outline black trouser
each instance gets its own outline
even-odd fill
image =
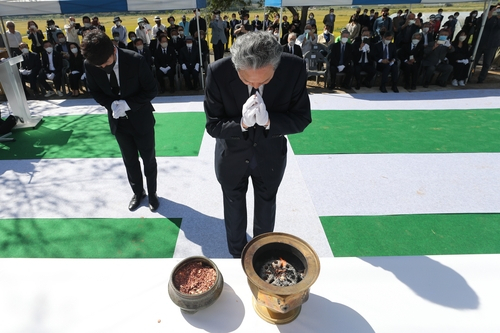
[[[404,78],[405,86],[416,86],[419,72],[419,64],[415,63],[411,64],[405,63],[407,62],[402,62],[401,64],[401,68],[404,74]]]
[[[26,93],[27,86],[26,88],[26,82],[29,82],[31,90],[32,90],[34,94],[37,94],[39,91],[37,84],[37,79],[38,73],[33,72],[29,75],[21,75],[23,86]]]
[[[73,74],[70,73],[69,75],[69,79],[70,87],[72,90],[79,90],[80,84],[80,80],[82,75],[81,73]]]
[[[462,63],[456,63],[456,62],[452,64],[453,68],[453,78],[459,81],[461,80],[465,81],[467,79],[469,71],[470,66],[470,62],[466,65]]]
[[[217,61],[219,59],[223,58],[224,52],[224,44],[219,40],[220,41],[216,44],[211,44],[213,45],[214,57],[215,61]]]
[[[377,65],[377,70],[381,72],[381,87],[385,87],[386,84],[388,80],[389,73],[391,73],[392,79],[392,83],[393,87],[397,87],[398,75],[398,71],[397,64],[395,61],[392,66],[388,63],[387,64],[379,63]]]
[[[231,255],[236,256],[240,256],[243,249],[247,243],[247,237],[246,233],[247,225],[247,217],[246,194],[248,187],[248,177],[251,176],[254,190],[254,208],[253,237],[274,230],[276,210],[276,196],[281,179],[272,186],[264,183],[259,173],[258,168],[252,169],[249,167],[246,174],[234,188],[229,188],[222,186],[224,209],[224,216],[226,231],[228,248]]]
[[[156,77],[161,89],[161,90],[165,90],[165,86],[164,77],[167,76],[170,82],[170,89],[172,92],[175,88],[174,78],[175,74],[175,69],[172,68],[165,74],[158,68],[156,70]]]
[[[187,88],[190,89],[197,88],[199,84],[199,71],[196,71],[194,68],[190,69],[185,70],[181,71],[183,72],[184,79],[186,83]]]
[[[153,128],[145,134],[141,134],[136,131],[128,118],[120,118],[118,121],[115,137],[119,145],[124,163],[126,168],[128,180],[133,192],[138,196],[144,191],[143,180],[139,158],[139,153],[144,165],[144,174],[146,178],[148,194],[156,193],[157,189],[157,164],[155,156],[155,134]]]
[[[366,72],[365,82],[371,85],[371,82],[376,73],[375,66],[374,68],[373,63],[369,62],[367,63],[359,63],[354,65],[354,75],[356,79],[357,84],[361,86],[361,73],[362,71]]]
[[[62,73],[61,70],[52,71],[48,71],[45,69],[41,69],[38,76],[37,80],[40,85],[47,91],[54,91],[46,81],[47,80],[47,76],[45,75],[53,73],[54,75],[53,82],[56,90],[60,90],[61,88]]]
[[[445,63],[441,63],[436,66],[428,66],[424,67],[424,84],[428,85],[433,76],[435,71],[437,71],[441,73],[437,80],[437,83],[441,85],[446,85],[446,81],[447,82],[449,77],[453,70],[453,66]]]
[[[482,54],[483,56],[482,68],[478,78],[478,82],[482,82],[485,80],[492,63],[493,60],[497,49],[496,45],[495,47],[479,47],[477,52],[476,55],[475,64],[476,66],[478,62],[481,57]]]
[[[350,66],[345,66],[341,73],[344,73],[345,75],[342,85],[344,87],[349,88],[353,72],[353,68]],[[338,67],[333,65],[330,67],[331,77],[331,83],[332,89],[336,84],[336,76],[338,72],[339,74]]]

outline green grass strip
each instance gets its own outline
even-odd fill
[[[289,136],[295,154],[379,153],[448,153],[471,152],[500,152],[500,109],[478,109],[476,110],[428,110],[413,111],[401,110],[379,111],[374,110],[362,111],[312,111],[313,121],[302,134]]]
[[[407,215],[385,216],[332,216],[320,218],[331,248],[335,256],[340,257],[385,256],[443,255],[448,254],[485,254],[500,253],[500,214],[446,214],[442,215]]]
[[[35,130],[22,130],[12,132],[16,142],[10,142],[0,145],[0,160],[16,159],[63,158],[102,158],[121,157],[118,145],[114,137],[110,132],[107,115],[80,115],[72,116],[45,117],[41,125]],[[206,119],[203,112],[186,112],[184,113],[155,113],[156,123],[155,127],[156,143],[156,153],[158,157],[167,156],[197,156],[200,148]]]
[[[98,218],[94,219],[0,219],[0,258],[172,258],[176,244],[177,238],[181,223],[181,219],[152,218],[114,219]]]

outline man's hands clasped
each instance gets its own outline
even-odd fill
[[[257,93],[249,97],[243,106],[242,111],[242,126],[245,128],[256,125],[267,127],[270,122],[268,113],[264,102],[262,97],[258,91]]]

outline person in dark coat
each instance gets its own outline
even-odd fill
[[[30,52],[26,43],[22,42],[19,46],[23,57],[23,60],[20,65],[20,70],[21,78],[26,95],[28,96],[26,82],[28,82],[32,91],[35,96],[39,95],[39,90],[37,84],[37,79],[41,66],[40,56],[34,52]]]
[[[344,30],[341,35],[340,41],[329,46],[329,61],[330,65],[331,81],[329,85],[332,89],[335,88],[336,78],[336,73],[344,73],[345,75],[342,85],[342,87],[346,89],[351,89],[350,84],[353,72],[352,60],[353,52],[353,48],[352,44],[348,43],[350,33],[346,30]]]
[[[449,54],[448,58],[449,58],[450,63],[453,67],[453,75],[452,86],[465,86],[469,72],[470,67],[471,63],[471,55],[472,57],[471,49],[469,45],[467,37],[467,32],[464,30],[460,30],[451,45],[454,47],[454,52]]]
[[[84,68],[84,59],[80,51],[80,47],[75,43],[69,43],[69,50],[70,48],[68,63],[69,61],[69,82],[73,97],[78,97],[80,94],[79,90],[80,88],[80,81],[83,74],[85,73]]]
[[[404,77],[404,88],[407,90],[415,90],[416,88],[419,71],[422,62],[423,56],[423,50],[424,48],[422,43],[420,43],[422,36],[419,32],[413,34],[410,44],[403,44],[403,45],[399,52],[399,58],[401,62],[401,69],[403,73]]]
[[[156,69],[156,77],[159,84],[160,90],[160,94],[165,92],[165,86],[164,77],[168,77],[170,84],[170,92],[173,93],[175,92],[175,88],[174,79],[176,71],[177,58],[175,50],[172,45],[168,41],[168,37],[162,34],[159,40],[160,43],[156,49],[154,56],[154,61]]]
[[[200,64],[199,53],[199,49],[197,45],[194,45],[194,40],[191,36],[187,36],[185,45],[179,52],[179,61],[186,85],[188,90],[194,90],[198,89],[199,83]]]
[[[393,92],[398,93],[399,91],[397,86],[398,76],[398,70],[396,52],[396,48],[394,42],[392,44],[393,34],[389,31],[384,34],[381,42],[374,45],[374,58],[377,63],[377,70],[381,72],[381,77],[380,92],[387,93],[386,84],[388,81],[388,77],[391,73],[392,84],[392,88]]]

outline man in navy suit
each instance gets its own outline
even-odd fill
[[[186,36],[185,46],[179,52],[179,62],[185,81],[187,89],[192,90],[198,89],[199,81],[200,62],[199,55],[199,49],[197,45],[194,45],[194,39],[190,36]]]
[[[119,145],[127,172],[128,180],[134,194],[128,206],[130,211],[136,210],[146,195],[143,185],[143,181],[139,159],[139,153],[143,162],[148,191],[149,207],[151,211],[156,211],[160,204],[156,193],[157,187],[157,164],[155,154],[155,134],[154,130],[155,120],[152,112],[154,111],[151,101],[157,94],[157,86],[145,58],[136,52],[115,47],[107,35],[99,29],[94,29],[86,34],[81,44],[82,54],[86,59],[84,64],[86,72],[88,86],[93,97],[98,103],[107,109],[110,128]]]
[[[341,39],[336,43],[329,45],[329,56],[331,78],[330,87],[333,89],[336,83],[336,77],[337,73],[344,73],[345,75],[342,85],[343,88],[348,90],[351,89],[350,84],[352,76],[353,71],[352,60],[353,50],[353,46],[348,42],[350,33],[345,29],[341,34]]]
[[[170,82],[170,92],[174,94],[175,90],[174,79],[176,71],[177,58],[175,50],[173,46],[169,43],[167,35],[161,35],[159,38],[159,44],[155,52],[154,57],[154,61],[156,69],[156,77],[158,81],[160,88],[160,94],[164,92],[165,88],[164,77],[168,77]]]
[[[384,35],[382,40],[375,45],[375,54],[374,58],[377,62],[377,70],[381,72],[381,80],[380,91],[387,94],[386,83],[387,83],[389,74],[391,74],[392,80],[392,90],[396,93],[400,92],[397,87],[398,73],[398,68],[396,58],[396,49],[395,45],[392,41],[393,36],[392,32],[387,31]]]
[[[224,215],[229,253],[234,257],[240,257],[247,240],[246,234],[247,222],[246,195],[248,184],[248,177],[252,178],[254,190],[254,209],[253,236],[273,231],[276,211],[276,195],[286,167],[287,142],[285,135],[302,132],[312,120],[309,99],[306,88],[307,74],[304,62],[298,57],[283,53],[279,43],[271,33],[261,31],[248,33],[238,37],[231,48],[232,57],[224,58],[211,64],[207,69],[206,89],[204,105],[207,120],[206,127],[208,134],[216,138],[215,157],[215,173],[223,191]]]

